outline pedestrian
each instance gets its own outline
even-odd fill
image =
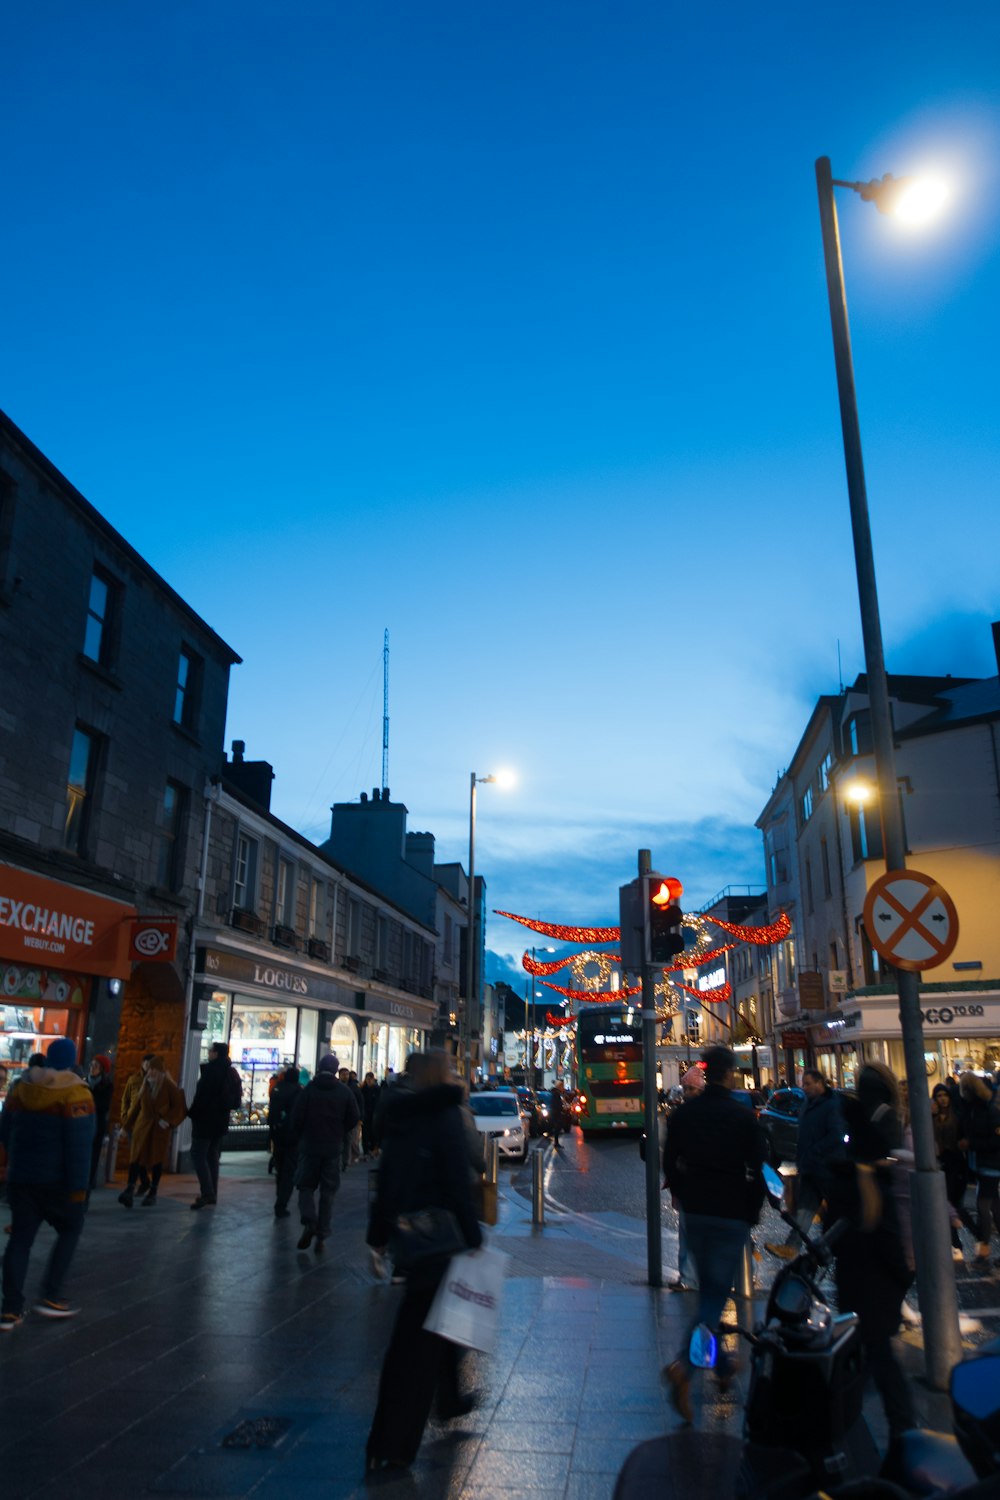
[[[297,1248],[305,1251],[315,1239],[315,1250],[320,1253],[330,1232],[333,1200],[339,1188],[344,1145],[359,1119],[358,1107],[351,1091],[338,1075],[338,1059],[333,1053],[320,1058],[316,1076],[299,1095],[293,1110],[291,1128],[298,1145],[296,1182],[302,1231]],[[318,1208],[315,1195],[319,1191]]]
[[[341,1154],[341,1172],[346,1171],[347,1167],[356,1159],[357,1153],[356,1139],[357,1135],[357,1126],[360,1122],[364,1102],[357,1081],[357,1075],[346,1068],[339,1068],[338,1073],[339,1082],[349,1090],[354,1100],[357,1111],[357,1123],[344,1135]]]
[[[699,1096],[682,1104],[672,1117],[665,1147],[665,1173],[668,1185],[685,1213],[688,1243],[699,1281],[698,1305],[693,1327],[702,1324],[716,1330],[748,1246],[750,1229],[757,1221],[764,1199],[762,1168],[766,1158],[766,1140],[753,1112],[731,1096],[737,1080],[735,1053],[719,1045],[704,1052],[705,1086]],[[664,1372],[675,1408],[686,1421],[692,1421],[689,1345],[687,1340]],[[720,1348],[717,1376],[721,1389],[728,1389],[736,1369],[730,1356]]]
[[[977,1183],[978,1241],[975,1258],[982,1260],[990,1258],[990,1243],[993,1227],[1000,1229],[1000,1110],[988,1082],[970,1070],[960,1076],[963,1115],[960,1148],[968,1152],[968,1166]]]
[[[141,1059],[139,1068],[126,1079],[121,1098],[119,1113],[119,1128],[121,1133],[128,1140],[128,1134],[123,1123],[127,1115],[131,1113],[132,1108],[138,1097],[151,1059],[156,1054],[146,1053]],[[150,1183],[148,1174],[144,1167],[140,1173],[137,1184],[139,1195],[148,1192]],[[115,1155],[117,1159],[117,1137]]]
[[[369,1220],[367,1242],[378,1255],[385,1252],[399,1216],[430,1208],[450,1211],[467,1246],[475,1250],[482,1242],[476,1214],[469,1151],[461,1113],[463,1090],[452,1075],[449,1056],[437,1051],[423,1055],[422,1063],[412,1070],[412,1088],[393,1087],[393,1103],[385,1122],[377,1192]],[[366,1447],[366,1470],[407,1469],[416,1456],[433,1403],[442,1421],[469,1413],[476,1399],[459,1391],[459,1346],[426,1331],[423,1326],[450,1259],[448,1252],[421,1260],[407,1271],[405,1290],[381,1370],[377,1403]]]
[[[799,1231],[807,1233],[828,1196],[836,1164],[845,1159],[845,1121],[839,1095],[829,1084],[821,1071],[807,1068],[802,1075],[802,1088],[806,1099],[798,1117],[796,1160],[797,1170],[795,1216]],[[791,1231],[783,1244],[768,1243],[765,1248],[782,1258],[792,1259],[798,1254],[801,1241],[800,1235]]]
[[[360,1088],[362,1099],[361,1124],[362,1138],[362,1153],[364,1158],[372,1158],[377,1156],[378,1150],[375,1140],[374,1130],[376,1110],[380,1092],[374,1073],[368,1071]]]
[[[549,1128],[554,1150],[561,1151],[559,1141],[561,1133],[565,1130],[567,1118],[562,1081],[557,1081],[552,1088],[550,1097]]]
[[[671,1204],[678,1214],[679,1227],[678,1234],[678,1275],[669,1285],[669,1290],[678,1292],[698,1289],[697,1273],[688,1243],[686,1217],[678,1197],[672,1195]],[[705,1070],[694,1064],[681,1078],[682,1103],[698,1098],[705,1088]],[[666,1129],[669,1137],[672,1115],[667,1118]],[[664,1178],[663,1189],[668,1188],[668,1181]]]
[[[186,1103],[183,1093],[167,1072],[164,1060],[161,1055],[153,1055],[149,1061],[142,1087],[125,1122],[130,1134],[130,1164],[126,1188],[119,1196],[119,1202],[129,1210],[133,1207],[136,1183],[143,1172],[149,1175],[150,1187],[143,1197],[144,1208],[156,1204],[159,1182],[168,1157],[171,1130],[182,1123],[187,1114]]]
[[[217,1202],[221,1146],[229,1125],[230,1112],[239,1106],[242,1095],[242,1081],[230,1061],[228,1043],[217,1041],[210,1046],[207,1061],[201,1065],[196,1092],[188,1111],[192,1124],[191,1159],[198,1177],[200,1192],[191,1205],[192,1211],[212,1206]]]
[[[962,1134],[958,1114],[952,1103],[952,1096],[946,1084],[940,1082],[932,1091],[931,1108],[937,1160],[944,1177],[948,1204],[953,1258],[956,1262],[964,1262],[959,1229],[963,1223],[975,1233],[975,1226],[963,1203],[968,1183],[968,1170],[966,1157],[959,1144]]]
[[[33,1242],[42,1223],[48,1223],[56,1232],[35,1311],[48,1318],[68,1318],[80,1311],[65,1299],[65,1282],[83,1226],[94,1129],[94,1102],[91,1090],[72,1073],[77,1057],[75,1043],[61,1036],[49,1044],[45,1066],[32,1066],[9,1096],[0,1118],[0,1139],[8,1158],[8,1196],[12,1215],[10,1236],[3,1259],[0,1331],[10,1332],[23,1321],[24,1287]]]
[[[278,1219],[290,1216],[289,1205],[294,1185],[298,1150],[292,1126],[292,1117],[295,1104],[302,1091],[298,1065],[293,1063],[280,1076],[269,1099],[268,1124],[272,1150],[272,1159],[276,1183],[275,1191],[274,1217]]]
[[[904,1295],[912,1283],[914,1266],[908,1183],[914,1155],[905,1147],[898,1082],[888,1067],[878,1062],[866,1062],[859,1071],[855,1098],[845,1096],[843,1104],[848,1141],[845,1162],[834,1169],[829,1208],[830,1223],[846,1217],[849,1227],[836,1243],[836,1277],[838,1310],[858,1313],[861,1340],[869,1368],[885,1408],[891,1447],[903,1432],[919,1425],[909,1384],[894,1349],[893,1339],[901,1324]]]
[[[95,1128],[88,1193],[96,1187],[101,1150],[106,1135],[113,1091],[111,1058],[106,1054],[96,1054],[91,1061],[86,1081],[92,1093],[95,1112]]]

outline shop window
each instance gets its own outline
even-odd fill
[[[275,1073],[295,1061],[298,1011],[293,1007],[244,1002],[238,996],[233,999],[229,1040],[231,1060],[243,1079],[243,1099],[240,1109],[232,1117],[234,1125],[266,1125],[270,1081]]]
[[[237,837],[235,853],[233,890],[233,904],[235,908],[245,911],[253,911],[255,906],[258,857],[258,845],[256,840],[241,832]]]
[[[71,746],[64,831],[64,844],[67,849],[82,856],[86,854],[97,777],[100,746],[100,737],[78,724],[75,729]]]
[[[316,1010],[301,1010],[299,1020],[299,1029],[297,1045],[296,1062],[300,1069],[305,1068],[311,1075],[316,1067],[318,1058],[319,1014]]]
[[[227,1042],[229,1037],[229,1011],[230,997],[226,992],[213,991],[208,999],[207,1006],[206,1026],[201,1033],[200,1044],[200,1062],[207,1061],[210,1048],[217,1042]]]
[[[0,1097],[5,1096],[11,1084],[17,1080],[34,1053],[44,1053],[51,1042],[60,1036],[68,1035],[80,1044],[81,1024],[91,981],[72,974],[30,965],[9,964],[5,966],[3,1003],[0,1007]]]
[[[183,646],[179,654],[173,713],[173,722],[190,733],[196,733],[203,665],[203,659],[189,647]]]
[[[176,890],[180,887],[181,834],[187,797],[187,790],[179,784],[168,780],[165,787],[158,820],[156,856],[156,884],[165,890]]]

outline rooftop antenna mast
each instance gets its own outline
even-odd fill
[[[383,715],[381,788],[384,796],[388,789],[389,710],[389,633],[386,627],[384,634],[383,661]]]

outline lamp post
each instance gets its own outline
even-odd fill
[[[534,1059],[537,1036],[537,1030],[535,1018],[535,1002],[540,992],[535,991],[536,976],[532,975],[530,983],[530,1014],[525,1017],[527,1055],[528,1067],[528,1087],[534,1091],[536,1072]],[[548,946],[540,947],[532,946],[531,950],[532,960],[536,960],[536,952],[555,953],[554,947]]]
[[[859,183],[833,179],[829,158],[821,157],[815,164],[838,388],[872,730],[876,778],[880,799],[887,871],[905,869],[905,842],[897,785],[892,721],[883,649],[838,226],[833,186],[851,189],[883,211],[913,216],[916,183],[887,176],[877,182]],[[950,1252],[945,1184],[937,1163],[925,1069],[923,1035],[916,973],[896,970],[900,1018],[914,1144],[913,1221],[917,1284],[924,1331],[926,1375],[936,1389],[946,1389],[950,1370],[962,1355],[953,1264]]]
[[[462,1045],[466,1083],[471,1087],[472,1075],[472,1014],[474,998],[475,968],[475,954],[477,906],[475,892],[475,840],[477,784],[510,785],[512,778],[509,773],[479,777],[474,771],[470,775],[469,859],[468,876],[468,910],[467,983],[462,1030]]]

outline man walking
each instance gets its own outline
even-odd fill
[[[276,1184],[274,1218],[289,1217],[288,1205],[293,1190],[297,1159],[297,1146],[292,1127],[292,1118],[295,1104],[302,1091],[298,1065],[293,1063],[282,1073],[270,1099],[268,1119]]]
[[[329,1053],[320,1060],[315,1078],[303,1089],[295,1103],[292,1116],[292,1133],[298,1144],[297,1184],[302,1231],[297,1248],[305,1251],[315,1239],[315,1250],[320,1253],[330,1230],[333,1200],[340,1186],[342,1149],[361,1116],[350,1088],[338,1078],[338,1058]],[[318,1212],[315,1199],[317,1188],[319,1192]]]
[[[63,1036],[49,1044],[44,1066],[32,1066],[8,1097],[0,1119],[0,1141],[8,1153],[7,1193],[12,1215],[10,1237],[3,1259],[0,1331],[10,1332],[23,1321],[24,1287],[33,1242],[41,1224],[48,1223],[57,1233],[45,1272],[41,1298],[34,1310],[47,1318],[69,1318],[79,1311],[64,1298],[64,1283],[83,1227],[95,1125],[94,1101],[91,1091],[73,1070],[77,1059],[75,1043]]]
[[[704,1053],[705,1086],[700,1095],[682,1104],[671,1120],[664,1153],[666,1182],[684,1212],[688,1246],[697,1270],[699,1288],[697,1312],[692,1327],[701,1324],[717,1329],[747,1245],[750,1227],[756,1222],[764,1199],[762,1168],[766,1158],[766,1139],[751,1110],[731,1097],[736,1078],[734,1052],[719,1045]],[[691,1422],[690,1365],[686,1340],[682,1349],[664,1372],[675,1408],[686,1421]],[[717,1374],[722,1387],[727,1388],[734,1370],[728,1357],[721,1350]]]
[[[806,1069],[802,1076],[802,1087],[806,1097],[804,1106],[799,1116],[796,1156],[797,1172],[796,1221],[800,1230],[807,1233],[821,1205],[831,1191],[835,1164],[844,1161],[846,1156],[846,1125],[839,1095],[828,1084],[823,1074],[816,1069]],[[785,1259],[790,1259],[797,1255],[801,1244],[799,1237],[790,1233],[783,1245],[767,1245],[767,1249]]]
[[[357,1080],[357,1075],[346,1068],[341,1067],[338,1071],[338,1079],[350,1092],[355,1102],[358,1112],[359,1122],[364,1103]],[[342,1174],[353,1163],[356,1157],[355,1144],[355,1128],[345,1132],[341,1150],[341,1170]]]
[[[562,1082],[557,1080],[551,1091],[551,1099],[549,1119],[549,1130],[555,1151],[561,1151],[560,1136],[566,1128],[566,1117],[565,1102]]]
[[[230,1061],[228,1043],[217,1041],[211,1045],[206,1063],[202,1064],[194,1098],[187,1113],[192,1122],[191,1160],[198,1176],[200,1191],[191,1206],[191,1210],[200,1210],[217,1202],[221,1144],[228,1129],[231,1110],[238,1107],[242,1097],[242,1083]]]

